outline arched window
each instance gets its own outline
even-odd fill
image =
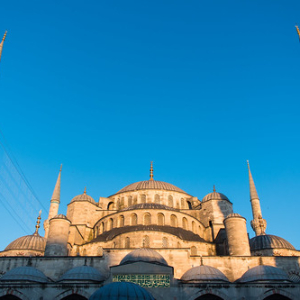
[[[143,194],[141,196],[141,203],[146,203],[146,196],[147,195]]]
[[[197,255],[197,248],[194,246],[192,246],[191,249],[191,256],[193,256]]]
[[[181,248],[181,246],[180,242],[177,242],[177,248]]]
[[[193,233],[196,233],[196,225],[194,221],[192,221],[192,229]]]
[[[113,242],[113,248],[116,248],[116,242]]]
[[[124,207],[124,197],[122,197],[120,201],[120,209],[123,209]]]
[[[177,217],[176,216],[172,214],[170,218],[170,222],[172,227],[177,227],[178,225]]]
[[[137,196],[134,196],[133,203],[133,205],[136,205],[137,203]]]
[[[160,197],[157,193],[155,196],[155,203],[158,203],[159,205],[160,201]]]
[[[133,213],[131,216],[131,225],[134,226],[132,225],[137,225],[137,214]]]
[[[169,207],[173,207],[174,203],[173,205],[173,198],[170,194],[168,197],[168,205]]]
[[[100,227],[99,226],[100,232],[98,233],[102,234],[103,233],[105,229],[104,228],[104,222],[101,222]]]
[[[162,248],[168,248],[168,239],[165,237],[163,237],[162,240]]]
[[[143,241],[143,248],[149,248],[150,246],[150,240],[149,236],[145,235],[147,236],[144,236]]]
[[[186,218],[184,216],[182,220],[182,225],[183,229],[186,229],[187,231],[188,227],[188,223]]]
[[[113,220],[114,219],[110,218],[108,224],[108,230],[114,229],[113,228]]]
[[[132,206],[133,205],[132,202],[133,201],[132,196],[129,196],[128,199],[128,206]]]
[[[130,238],[128,237],[126,237],[125,242],[125,248],[130,248]]]
[[[122,215],[120,216],[119,217],[119,227],[123,227],[124,225],[124,216]]]
[[[120,205],[121,207],[120,203],[120,199],[118,199],[117,202],[117,210],[120,210]]]
[[[192,205],[190,201],[187,201],[188,209],[192,209]]]
[[[185,209],[185,202],[183,198],[181,198],[181,209]]]
[[[150,213],[145,213],[144,216],[144,220],[143,224],[146,225],[150,225],[151,223],[151,217]]]
[[[114,203],[113,202],[109,202],[107,206],[107,210],[114,210]]]
[[[158,225],[162,226],[165,225],[165,219],[164,214],[160,213],[158,213],[157,217],[158,221]]]
[[[69,295],[61,299],[62,300],[87,300],[87,298],[78,294],[72,294],[70,295]],[[15,298],[7,298],[12,300]],[[2,300],[2,299],[1,297],[0,299]],[[4,299],[6,298],[3,298],[3,300]],[[17,299],[19,299],[18,297]]]

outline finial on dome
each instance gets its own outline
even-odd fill
[[[153,161],[151,161],[150,166],[150,180],[153,180]]]
[[[35,234],[38,234],[38,230],[40,227],[40,223],[42,210],[39,211],[39,216],[38,216],[36,225],[35,228],[36,226]]]
[[[215,185],[213,185],[213,192],[216,192]]]
[[[84,189],[84,194],[86,194],[86,185]]]

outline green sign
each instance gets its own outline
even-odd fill
[[[131,282],[139,285],[143,287],[153,288],[157,287],[161,287],[165,288],[166,287],[170,287],[170,275],[164,274],[129,274],[115,274],[117,275],[113,275],[113,282]]]

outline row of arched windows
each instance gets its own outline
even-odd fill
[[[109,218],[106,222],[104,221],[100,223],[100,224],[97,228],[95,235],[96,236],[103,233],[104,231],[108,231],[118,227],[123,227],[125,222],[124,216],[121,214],[118,218],[112,219],[114,218]],[[157,223],[155,224],[154,223],[152,219],[152,215],[151,214],[147,212],[142,217],[141,223],[139,224],[146,225],[150,225],[152,224],[157,225],[162,226],[166,225],[165,219],[165,215],[162,213],[158,213],[157,216]],[[186,217],[182,217],[182,228],[186,230],[190,230],[194,232],[195,233],[200,232],[200,227],[199,225],[197,229],[196,221],[192,221],[190,227]],[[178,219],[176,215],[172,214],[170,217],[169,222],[170,226],[174,227],[178,227]],[[130,223],[129,225],[133,226],[138,225],[138,216],[136,213],[132,213],[130,217]]]
[[[121,197],[117,199],[116,204],[114,206],[114,202],[110,202],[107,207],[108,210],[112,210],[116,209],[118,210],[122,209],[127,206],[130,206],[135,205],[139,203],[153,203],[153,199],[149,197],[148,197],[144,194],[140,195],[138,200],[138,196],[128,196],[127,201],[128,199],[127,205],[126,205],[125,201],[125,197]],[[183,198],[181,198],[181,201],[175,201],[175,206],[174,204],[174,200],[172,195],[169,195],[166,202],[162,200],[160,195],[156,194],[155,196],[154,194],[154,203],[160,204],[164,204],[170,207],[175,207],[179,209],[192,209],[192,207],[191,202],[187,201]]]

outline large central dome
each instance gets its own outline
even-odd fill
[[[161,181],[153,180],[149,179],[151,180],[142,181],[134,183],[131,184],[123,188],[116,193],[117,194],[123,193],[126,192],[141,190],[153,189],[158,190],[162,190],[173,191],[187,194],[186,192],[179,188],[169,183],[168,183]]]

